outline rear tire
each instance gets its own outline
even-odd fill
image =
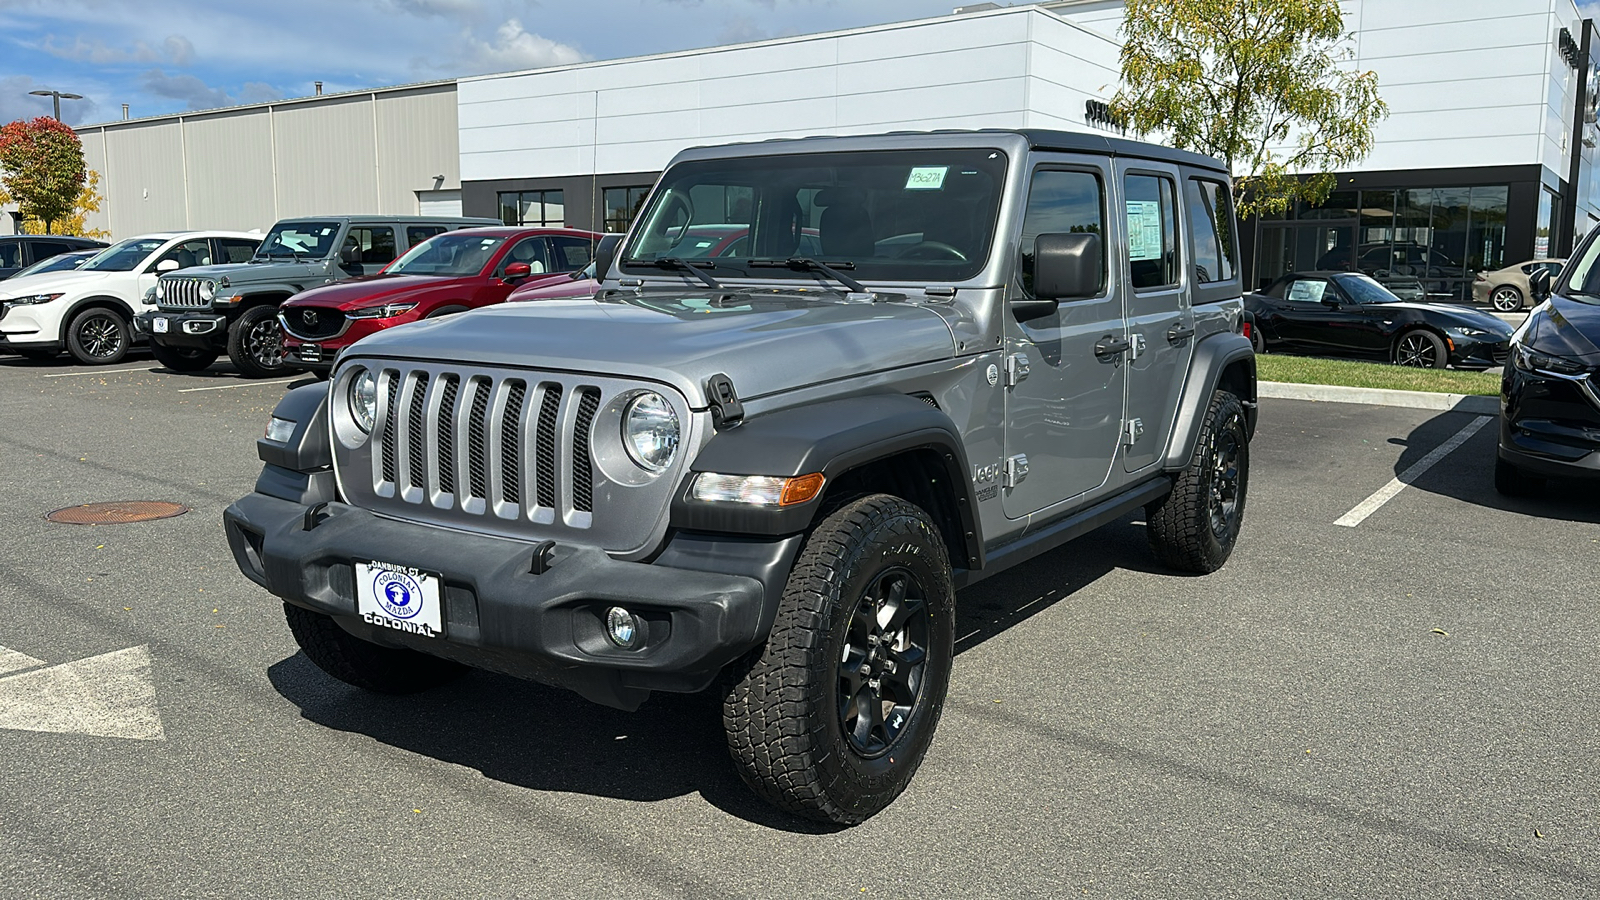
[[[945,699],[954,652],[954,589],[944,540],[925,511],[899,498],[876,493],[847,504],[826,517],[807,540],[789,576],[767,644],[732,667],[722,710],[730,751],[742,778],[763,800],[799,816],[840,825],[856,825],[883,809],[904,790],[928,751]]]
[[[385,647],[359,639],[347,632],[328,616],[285,603],[285,615],[293,636],[307,657],[324,672],[338,680],[370,692],[397,695],[416,693],[454,681],[470,670],[467,666],[407,649]]]
[[[1497,492],[1505,497],[1525,497],[1536,493],[1543,485],[1544,479],[1526,472],[1503,459],[1497,457],[1494,474],[1494,485]]]
[[[201,371],[209,367],[219,356],[218,352],[195,348],[175,347],[164,345],[152,340],[149,345],[154,358],[168,369],[177,372],[192,372]]]
[[[1439,336],[1428,330],[1417,328],[1400,335],[1393,348],[1392,360],[1394,364],[1403,366],[1439,369],[1445,368],[1448,362],[1448,352],[1444,342]]]
[[[1238,537],[1247,495],[1249,460],[1248,426],[1242,404],[1234,394],[1221,390],[1215,391],[1190,464],[1176,477],[1172,491],[1163,498],[1146,506],[1146,529],[1151,550],[1160,562],[1175,570],[1206,575],[1221,568],[1231,554]]]
[[[1521,291],[1513,285],[1503,285],[1494,289],[1490,298],[1491,305],[1497,312],[1514,312],[1523,308],[1524,299]]]
[[[94,307],[78,313],[69,324],[66,337],[67,349],[77,362],[87,365],[108,365],[118,363],[126,356],[131,338],[128,322],[120,315],[112,310],[102,307]]]
[[[260,305],[247,310],[228,331],[227,351],[229,358],[242,375],[248,378],[265,378],[289,374],[297,370],[287,364],[280,328],[276,319],[277,309],[269,305]]]

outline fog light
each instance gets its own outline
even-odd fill
[[[643,622],[632,613],[620,607],[610,607],[606,613],[607,636],[617,646],[624,649],[632,649],[637,645],[641,637]]]
[[[265,431],[265,439],[284,444],[292,437],[296,425],[295,421],[274,416],[270,419]]]

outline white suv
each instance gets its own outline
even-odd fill
[[[0,348],[34,359],[51,359],[64,348],[81,364],[113,364],[123,359],[132,341],[131,322],[136,314],[154,308],[146,301],[160,274],[194,266],[246,261],[252,256],[263,235],[256,233],[219,231],[159,232],[128,239],[111,245],[76,270],[16,278],[0,283]]]

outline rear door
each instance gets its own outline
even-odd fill
[[[1006,387],[1006,455],[997,478],[1003,490],[1002,508],[1008,518],[1022,518],[1105,485],[1115,459],[1122,425],[1126,366],[1120,351],[1096,355],[1096,345],[1111,346],[1127,339],[1123,292],[1110,260],[1120,227],[1111,212],[1114,180],[1109,158],[1050,153],[1039,157],[1031,178],[1016,269],[1007,288],[1008,299],[1031,298],[1034,240],[1041,233],[1086,232],[1100,234],[1107,278],[1100,292],[1092,298],[1059,303],[1053,314],[1023,322],[1008,313],[1004,319],[1006,351],[1003,370],[992,373],[991,383],[1002,379]]]
[[[392,226],[352,224],[346,234],[344,246],[354,245],[359,252],[359,261],[341,266],[351,277],[377,274],[398,255],[395,230]]]
[[[1187,289],[1192,277],[1186,272],[1188,256],[1179,201],[1179,174],[1173,166],[1136,160],[1118,160],[1127,238],[1119,265],[1128,291],[1125,303],[1131,347],[1127,353],[1127,400],[1124,431],[1121,438],[1125,471],[1137,472],[1158,462],[1164,454],[1193,347],[1194,319]]]

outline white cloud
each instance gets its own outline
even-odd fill
[[[99,39],[89,40],[80,35],[70,43],[62,43],[53,35],[47,36],[40,46],[44,51],[60,58],[99,65],[108,65],[133,62],[142,63],[165,62],[180,66],[190,65],[195,59],[194,46],[186,37],[174,34],[153,45],[143,40],[135,41],[131,47],[111,47]]]
[[[140,85],[146,92],[161,97],[184,102],[189,110],[211,109],[243,103],[264,102],[281,98],[282,93],[270,85],[259,82],[249,82],[244,84],[237,98],[220,88],[213,87],[192,74],[167,75],[160,68],[147,71],[141,78]]]
[[[489,40],[479,39],[468,31],[462,34],[455,67],[462,75],[536,68],[569,64],[583,61],[586,57],[574,47],[551,40],[526,30],[519,19],[511,18],[500,25]]]

